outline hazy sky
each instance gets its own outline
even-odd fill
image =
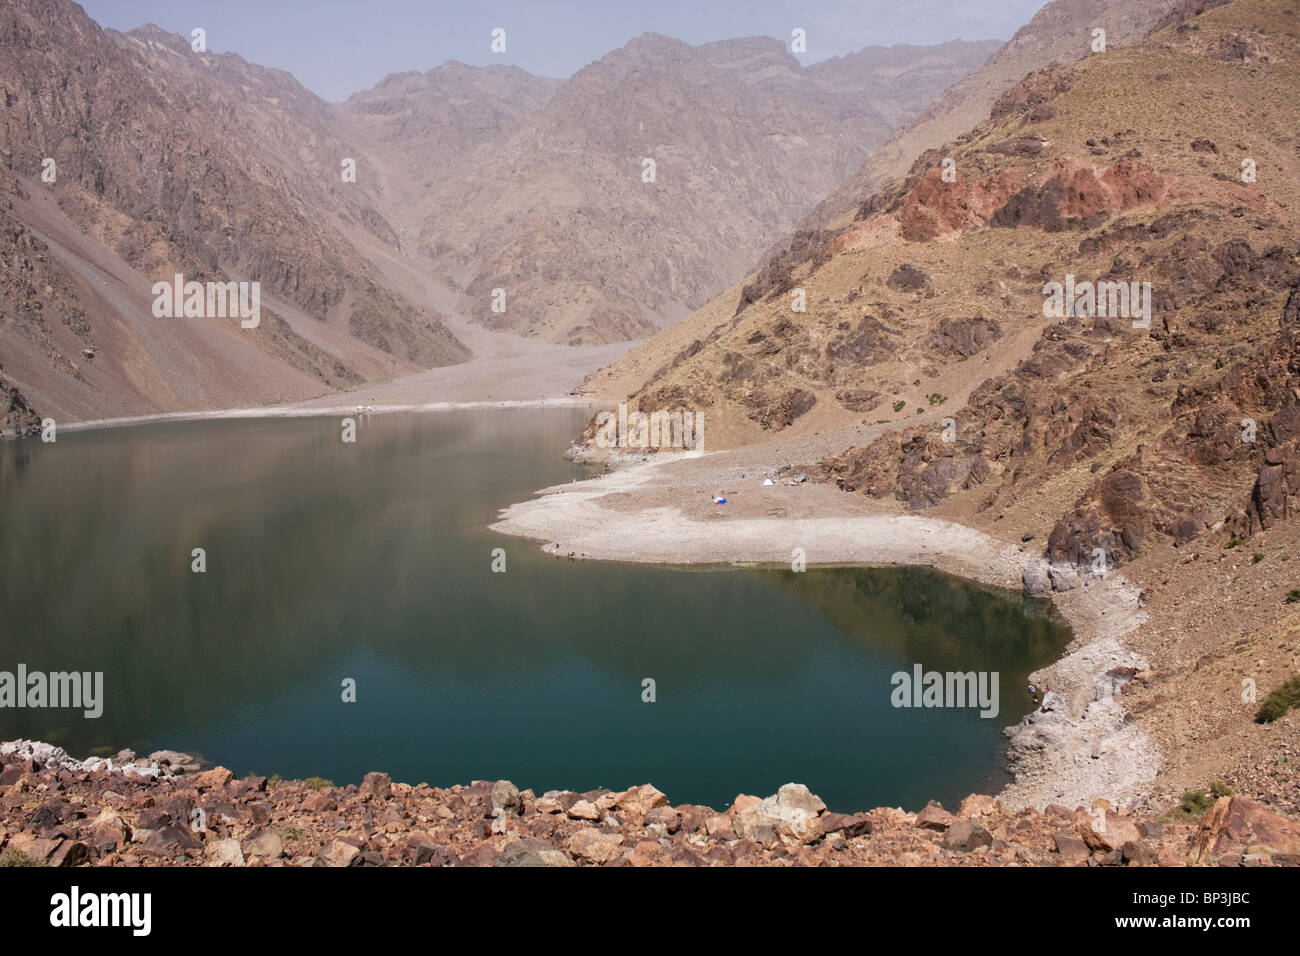
[[[456,3],[437,0],[79,0],[100,25],[124,31],[149,22],[187,37],[195,26],[205,28],[209,50],[237,52],[251,62],[287,70],[311,90],[329,100],[340,100],[393,72],[429,69],[453,58],[476,66],[503,62],[546,76],[565,77],[644,32],[658,32],[692,43],[763,34],[789,42],[794,27],[806,30],[808,53],[798,58],[807,63],[850,52],[870,44],[935,43],[953,39],[1008,39],[1047,0],[655,0],[471,0]],[[491,30],[497,26],[506,29],[506,53],[491,52]]]

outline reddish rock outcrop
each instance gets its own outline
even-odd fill
[[[833,812],[804,786],[789,783],[767,799],[741,794],[725,812],[688,804],[672,806],[666,795],[647,784],[624,791],[550,792],[539,797],[504,780],[443,788],[392,782],[385,773],[368,773],[360,785],[321,787],[254,776],[239,779],[220,766],[198,773],[182,754],[155,754],[141,761],[125,751],[111,760],[74,761],[58,749],[39,744],[4,747],[0,775],[0,858],[9,865],[79,866],[168,865],[207,866],[448,866],[997,865],[1187,865],[1194,861],[1283,865],[1300,862],[1300,823],[1240,796],[1222,800],[1201,823],[1158,824],[1150,816],[1126,811],[1010,810],[988,795],[970,795],[955,816],[934,802],[917,814],[884,808],[853,814]]]

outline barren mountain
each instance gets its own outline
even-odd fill
[[[102,30],[75,5],[61,0],[25,0],[0,7],[0,86],[5,106],[0,118],[0,154],[8,171],[0,230],[7,264],[5,321],[0,331],[6,375],[45,415],[74,418],[272,402],[463,359],[467,353],[431,310],[392,291],[348,237],[349,230],[379,242],[396,241],[390,226],[376,213],[360,148],[348,143],[334,111],[284,73],[252,66],[237,56],[194,52],[185,41],[150,27],[124,35]],[[257,329],[241,329],[238,317],[166,319],[152,315],[153,284],[177,274],[189,280],[259,282],[262,316]],[[341,163],[350,156],[362,163],[357,183],[344,183]],[[51,312],[64,316],[57,324],[41,317]]]
[[[401,75],[347,101],[348,113],[382,140],[429,189],[398,214],[415,242],[403,246],[461,292],[458,309],[471,319],[560,342],[601,342],[640,337],[683,316],[746,271],[753,259],[884,139],[898,118],[911,115],[935,94],[983,62],[993,44],[954,42],[931,48],[877,48],[804,70],[776,39],[754,38],[691,46],[659,35],[644,35],[557,85],[512,69],[486,73],[454,64],[421,76]],[[468,103],[486,88],[497,106],[430,121],[420,105],[430,98]],[[450,175],[436,146],[449,128],[468,142],[464,160]]]
[[[453,61],[423,73],[413,72],[391,74],[373,88],[354,94],[343,105],[343,110],[372,146],[394,159],[416,188],[427,189],[474,162],[473,152],[486,145],[499,145],[549,100],[562,81],[532,74],[512,66],[473,67]]]
[[[12,0],[0,8],[0,154],[6,172],[0,226],[6,263],[0,343],[9,428],[30,428],[33,414],[73,419],[283,402],[461,361],[469,352],[445,327],[438,312],[562,343],[601,343],[637,337],[681,316],[747,269],[754,257],[932,95],[984,62],[992,45],[955,42],[932,48],[876,48],[804,71],[776,40],[748,39],[691,47],[663,37],[645,36],[562,82],[506,67],[475,68],[452,62],[427,73],[396,74],[340,106],[322,102],[286,73],[192,48],[189,41],[149,25],[124,34],[100,28],[69,0]],[[232,317],[163,319],[152,316],[153,284],[180,274],[195,282],[258,282],[263,322],[245,330]],[[658,163],[654,182],[642,182],[643,156]]]

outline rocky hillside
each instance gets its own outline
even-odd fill
[[[900,126],[885,144],[819,204],[800,226],[803,231],[824,228],[851,213],[861,197],[904,174],[917,155],[961,135],[977,120],[985,116],[1001,94],[1027,74],[1053,63],[1070,63],[1092,55],[1093,29],[1104,29],[1107,49],[1141,40],[1179,8],[1189,5],[1181,0],[1056,0],[1045,5],[1012,39],[998,49],[982,67],[947,88],[910,121]]]
[[[1257,866],[1300,865],[1300,822],[1243,797],[1222,797],[1199,817],[1189,812],[1163,821],[1146,812],[1099,802],[1090,807],[1011,811],[990,796],[970,795],[953,814],[934,803],[917,813],[885,808],[852,814],[834,813],[803,785],[789,784],[765,799],[741,794],[726,810],[687,804],[675,806],[651,784],[615,791],[532,793],[503,780],[444,788],[394,783],[385,773],[368,773],[361,784],[338,788],[323,780],[287,781],[257,775],[238,779],[224,767],[202,770],[184,754],[160,752],[141,760],[129,752],[77,762],[50,745],[16,742],[0,745],[0,864],[15,866],[207,865],[212,866],[644,866],[806,865]]]
[[[805,70],[776,39],[754,38],[693,46],[662,36],[645,34],[558,84],[515,70],[484,71],[453,64],[423,75],[401,74],[348,101],[345,108],[359,126],[372,131],[426,189],[400,213],[406,250],[428,264],[439,279],[459,291],[457,310],[475,321],[562,343],[609,342],[641,337],[685,315],[747,271],[753,260],[887,137],[895,123],[914,114],[933,96],[981,64],[995,44],[955,42],[935,47],[874,48]],[[429,121],[420,105],[436,98],[452,103],[453,115]],[[450,129],[464,140],[460,163],[436,145]],[[490,104],[469,114],[461,108],[485,93]],[[504,311],[493,311],[494,289],[504,290]]]
[[[1288,65],[1300,51],[1298,14],[1276,0],[1236,0],[1124,48],[1032,74],[997,100],[990,120],[916,162],[907,176],[863,199],[851,226],[810,237],[767,265],[735,298],[723,298],[687,322],[700,336],[687,344],[680,329],[636,399],[642,408],[696,407],[709,414],[712,446],[881,422],[889,426],[874,442],[807,465],[845,490],[955,514],[998,513],[1029,495],[1048,494],[1060,512],[1047,541],[1051,559],[1089,565],[1098,546],[1118,565],[1160,539],[1182,544],[1226,523],[1241,536],[1289,513],[1296,427],[1295,331],[1300,283],[1295,209],[1300,201],[1298,145],[1300,77]],[[1085,281],[1150,284],[1152,322],[1144,329],[1138,314],[1044,316],[1047,283]],[[806,290],[807,312],[792,311],[796,288]],[[954,160],[955,181],[945,181],[942,159]],[[1241,180],[1248,159],[1254,181]]]
[[[75,418],[277,400],[461,359],[467,354],[435,314],[386,287],[346,233],[355,228],[390,242],[394,237],[361,186],[342,182],[340,161],[361,151],[345,140],[332,110],[283,73],[252,66],[236,56],[194,52],[186,41],[150,27],[124,35],[102,30],[75,5],[61,0],[30,0],[0,9],[0,81],[6,104],[0,119],[0,154],[11,178],[3,211],[6,261],[20,261],[17,273],[50,271],[59,282],[40,282],[41,301],[9,300],[14,319],[0,328],[9,372],[46,414]],[[260,328],[245,331],[230,319],[159,320],[151,314],[153,283],[178,273],[201,282],[227,279],[260,283],[264,314]],[[31,314],[43,308],[82,316],[58,324]],[[39,267],[23,251],[38,250]]]
[[[414,186],[423,191],[453,176],[483,146],[498,148],[549,100],[563,81],[530,74],[516,67],[499,66],[475,67],[452,61],[428,71],[391,74],[373,88],[353,94],[343,105],[343,112],[365,136],[367,142],[403,168]]]

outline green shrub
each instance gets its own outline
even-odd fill
[[[905,400],[897,400],[893,405],[893,409],[896,413],[900,411],[906,404]]]
[[[1291,708],[1300,707],[1300,677],[1295,677],[1264,697],[1255,717],[1255,723],[1269,723],[1278,719],[1288,712]]]
[[[1264,554],[1257,552],[1252,555],[1252,563],[1257,564],[1261,562],[1264,558]]]
[[[1300,602],[1300,589],[1292,589],[1286,594],[1285,603],[1290,604]]]
[[[1180,809],[1187,815],[1199,817],[1209,810],[1215,800],[1202,789],[1185,791]]]
[[[15,848],[12,847],[0,852],[0,867],[35,867],[40,865],[38,862]]]
[[[333,787],[333,782],[318,776],[308,777],[303,781],[306,786],[312,789],[323,789]]]

